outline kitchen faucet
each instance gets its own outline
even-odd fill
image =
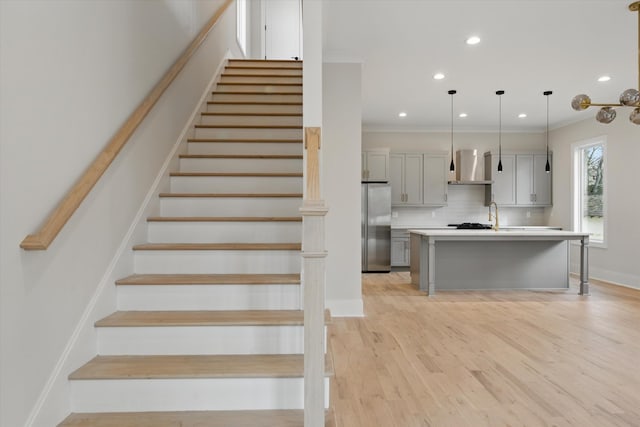
[[[495,224],[492,228],[496,231],[499,231],[499,219],[498,206],[496,202],[492,201],[489,205],[489,221],[491,221],[494,217],[495,219]],[[491,210],[491,206],[495,204],[495,215],[492,215]]]

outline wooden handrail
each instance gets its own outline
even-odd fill
[[[55,209],[46,219],[43,225],[36,233],[28,235],[21,243],[20,247],[26,250],[46,250],[104,173],[141,123],[169,86],[185,66],[189,60],[206,39],[213,28],[233,0],[227,0],[219,8],[181,55],[111,139],[107,145],[69,191]]]

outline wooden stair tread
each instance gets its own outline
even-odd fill
[[[180,197],[189,198],[302,198],[302,193],[160,193],[158,197],[165,198],[182,198]]]
[[[247,410],[245,411],[184,411],[162,412],[126,412],[104,413],[73,413],[62,422],[58,427],[257,427],[303,427],[304,421],[304,410]],[[325,416],[325,427],[336,427],[334,414],[330,409]]]
[[[302,78],[302,74],[297,75],[293,74],[294,75],[286,74],[271,74],[267,73],[263,74],[246,74],[235,72],[230,73],[225,71],[220,75],[223,77],[248,77],[253,78],[257,77],[258,78]],[[238,69],[237,67],[230,67],[234,71]],[[284,68],[287,70],[293,70],[290,68]],[[241,67],[241,69],[245,67]]]
[[[188,310],[186,311],[118,311],[96,322],[95,327],[155,327],[178,326],[287,326],[304,324],[304,311],[300,310],[230,310],[208,311],[196,311]],[[325,323],[329,323],[331,319],[329,311],[325,309]]]
[[[235,124],[237,125],[230,124],[210,125],[202,124],[195,125],[195,129],[227,129],[225,128],[234,129],[301,129],[304,128],[300,125],[255,125]]]
[[[236,85],[257,86],[303,86],[303,83],[281,82],[218,82],[217,85]],[[249,77],[254,77],[253,75]]]
[[[273,101],[272,102],[264,101],[217,101],[208,101],[207,104],[210,105],[218,104],[241,105],[296,105],[303,106],[302,102]]]
[[[268,154],[180,154],[178,158],[185,159],[290,159],[299,160],[303,159],[303,155],[290,155]]]
[[[302,222],[302,217],[148,217],[146,222]]]
[[[233,64],[231,63],[225,67],[225,70],[233,70],[252,69],[275,70],[288,70],[286,71],[294,70],[302,72],[303,70],[302,66],[291,66],[292,64],[289,66],[283,66],[279,64],[262,64],[258,65],[256,64],[250,65],[237,63]]]
[[[239,138],[241,139],[233,138],[191,138],[186,140],[187,142],[200,143],[301,143],[304,141],[300,138],[285,139],[279,138]]]
[[[293,60],[275,60],[261,61],[264,63],[260,63],[260,60],[252,60],[232,59],[234,60],[229,60],[229,64],[224,69],[241,69],[245,68],[258,69],[282,69],[289,70],[291,69],[302,70],[302,62]],[[254,63],[249,65],[248,63]]]
[[[134,274],[116,281],[116,285],[266,285],[271,284],[298,285],[301,283],[300,274]]]
[[[283,173],[261,172],[171,172],[170,175],[172,177],[260,177],[264,178],[275,177],[301,177],[304,175],[301,173],[291,172]]]
[[[97,356],[69,375],[69,379],[73,380],[128,379],[174,379],[197,378],[294,378],[303,376],[303,355],[276,355],[179,355],[113,356]],[[325,359],[325,375],[333,375],[333,364],[329,354]]]
[[[284,91],[278,92],[271,92],[249,91],[235,91],[225,90],[223,91],[217,90],[212,92],[213,95],[219,94],[230,95],[262,95],[266,96],[277,95],[284,95],[301,96],[304,94],[301,92],[288,92]]]
[[[255,112],[204,112],[200,115],[207,116],[232,116],[265,117],[302,117],[302,113],[273,113],[267,112],[263,113]]]
[[[148,243],[133,245],[133,250],[161,251],[204,250],[301,250],[301,243]]]

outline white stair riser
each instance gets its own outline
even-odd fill
[[[302,84],[302,76],[279,76],[275,75],[267,76],[236,75],[240,73],[226,73],[221,76],[219,83],[223,84],[226,83],[251,83],[270,84],[279,83]]]
[[[248,102],[267,102],[272,103],[291,102],[302,103],[302,95],[294,94],[286,94],[282,95],[270,94],[253,94],[231,93],[217,93],[213,92],[211,100],[215,101]]]
[[[271,125],[302,126],[302,116],[289,116],[285,115],[281,116],[277,116],[255,115],[251,116],[239,115],[201,115],[200,124],[209,125],[250,125],[254,126]]]
[[[268,113],[291,114],[302,114],[302,105],[282,105],[276,104],[272,105],[254,104],[223,104],[213,103],[207,105],[207,112],[216,112],[249,113],[255,114]]]
[[[71,381],[71,411],[76,412],[100,412],[210,410],[288,409],[302,409],[304,402],[303,378],[216,378],[214,379],[158,379],[140,380],[136,379],[116,380],[79,380]],[[325,408],[329,406],[329,380],[325,378]]]
[[[272,154],[295,155],[301,155],[303,151],[303,145],[299,142],[270,142],[266,143],[236,142],[231,143],[219,142],[189,142],[187,149],[189,154]]]
[[[260,129],[250,128],[246,129],[238,128],[195,128],[195,139],[206,139],[213,138],[217,139],[221,138],[232,139],[240,139],[245,138],[249,139],[300,140],[302,137],[302,129],[290,129],[268,128]]]
[[[225,354],[229,355],[238,354],[304,354],[304,330],[302,325],[266,326],[243,326],[233,325],[227,326],[126,327],[97,327],[98,337],[98,354],[103,355],[174,355],[195,354],[208,355]]]
[[[252,274],[287,274],[300,272],[300,252],[283,250],[227,250],[197,251],[134,251],[135,274],[237,274],[241,273]]]
[[[229,67],[225,69],[225,73],[228,74],[256,75],[264,75],[287,76],[302,76],[302,68],[279,69],[259,68],[249,68]]]
[[[302,85],[296,85],[292,86],[286,85],[258,85],[228,84],[222,84],[218,83],[216,87],[216,92],[250,93],[265,93],[270,94],[275,93],[279,94],[284,93],[288,94],[291,93],[298,94],[302,92]]]
[[[246,194],[253,193],[302,193],[302,177],[230,177],[226,176],[216,177],[185,177],[175,176],[170,178],[170,184],[171,192],[176,193],[214,193],[219,194],[242,193]]]
[[[302,228],[300,222],[228,222],[148,222],[148,242],[167,243],[218,243],[231,242],[254,243],[276,243],[301,242]]]
[[[302,198],[293,197],[291,198],[272,198],[268,197],[250,198],[217,197],[211,198],[185,198],[163,197],[161,200],[161,214],[164,216],[297,216],[300,214],[299,210],[302,205]]]
[[[282,69],[284,68],[289,69],[293,69],[302,70],[302,62],[298,61],[294,61],[254,60],[229,60],[227,65],[231,67],[240,68],[244,67],[264,69],[273,69],[271,68]]]
[[[270,284],[268,285],[146,285],[142,286],[128,285],[120,285],[117,289],[117,302],[118,310],[262,310],[271,309],[275,310],[300,309],[300,285]]]
[[[258,173],[271,172],[294,173],[302,173],[303,167],[302,159],[272,159],[250,158],[246,159],[226,158],[182,158],[180,161],[180,172],[208,172],[225,173],[230,172],[247,173],[254,172]]]

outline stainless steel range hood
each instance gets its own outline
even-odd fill
[[[476,180],[476,172],[478,161],[478,150],[474,149],[465,149],[456,151],[456,181],[448,181],[449,184],[454,185],[483,185],[490,184],[494,181],[482,180]]]

